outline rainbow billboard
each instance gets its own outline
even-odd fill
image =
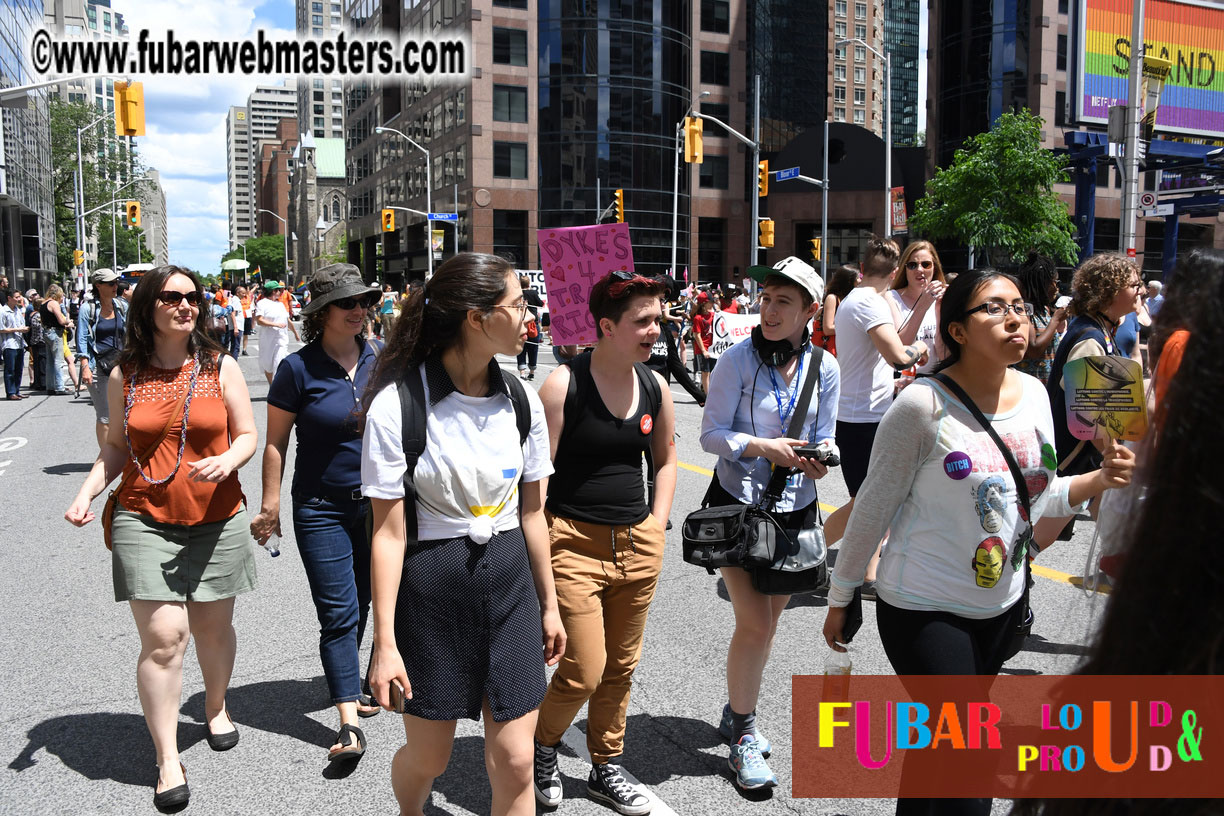
[[[1224,6],[1196,0],[1145,0],[1144,40],[1147,54],[1169,60],[1173,64],[1161,97],[1156,124],[1157,131],[1218,138],[1224,134]],[[1079,121],[1106,124],[1110,105],[1126,104],[1133,0],[1081,0],[1078,9],[1080,54],[1076,114]]]

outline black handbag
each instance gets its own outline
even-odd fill
[[[1027,483],[1013,453],[1003,441],[977,406],[959,385],[946,375],[937,373],[928,375],[937,380],[958,398],[990,436],[1000,451],[1014,480],[1018,497],[1022,503],[1027,528],[1018,538],[1014,548],[1024,548],[1025,585],[1020,602],[1023,614],[1012,635],[1004,655],[1004,662],[1018,654],[1032,631],[1034,616],[1030,603],[1031,568],[1026,551],[1034,547],[1031,510],[1031,501]]]

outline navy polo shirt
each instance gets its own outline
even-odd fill
[[[376,361],[375,347],[358,337],[361,350],[354,381],[350,379],[346,371],[324,351],[318,340],[287,356],[277,369],[267,397],[268,404],[296,415],[295,422],[297,443],[296,460],[291,492],[294,497],[312,497],[357,491],[361,484],[360,466],[362,443],[356,416],[360,400]]]

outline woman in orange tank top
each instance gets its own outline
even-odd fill
[[[142,642],[137,674],[139,694],[157,754],[158,777],[154,800],[159,809],[186,805],[189,795],[184,767],[180,764],[176,738],[182,680],[182,660],[189,637],[193,636],[206,690],[205,709],[209,746],[220,752],[238,743],[238,733],[224,703],[237,646],[232,621],[235,595],[255,588],[255,570],[243,495],[236,474],[255,452],[256,431],[249,395],[239,367],[205,334],[201,313],[203,290],[193,272],[163,265],[143,277],[130,304],[125,348],[106,385],[112,418],[105,445],[65,517],[79,527],[94,519],[89,504],[122,472],[112,526],[112,565],[116,601],[128,601]]]

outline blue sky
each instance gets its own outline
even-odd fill
[[[167,199],[170,261],[208,274],[216,270],[222,255],[228,250],[228,221],[225,119],[231,105],[243,105],[256,84],[276,84],[277,78],[211,77],[198,78],[140,77],[145,86],[148,132],[137,144],[145,163],[160,172]],[[294,3],[287,0],[160,0],[156,3],[112,0],[114,10],[123,13],[133,38],[146,27],[154,39],[170,28],[179,38],[216,39],[242,39],[262,28],[269,37],[294,37]],[[920,99],[925,100],[926,3],[920,4]],[[925,104],[919,104],[919,129],[925,128]]]

